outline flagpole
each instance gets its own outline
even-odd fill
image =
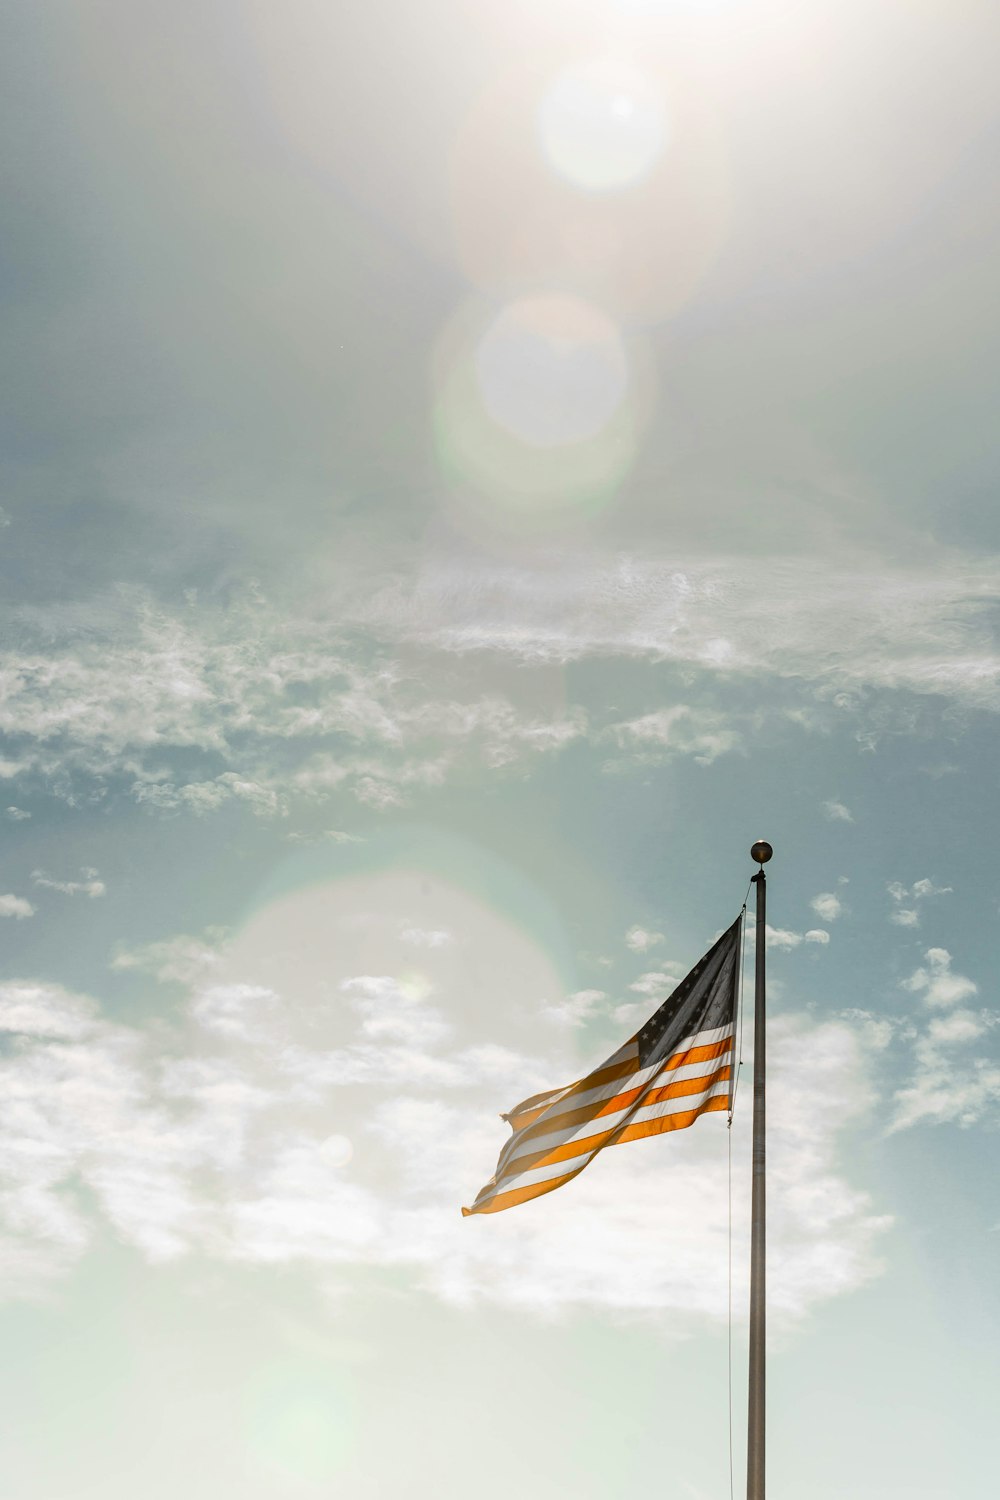
[[[759,873],[752,878],[756,888],[753,1120],[752,1137],[751,1264],[749,1352],[747,1481],[747,1500],[765,1500],[765,1339],[766,1335],[765,1072],[765,1015],[766,881],[763,865],[772,858],[773,848],[765,841],[757,841],[751,849],[751,857],[759,862]]]

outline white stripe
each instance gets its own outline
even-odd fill
[[[583,1138],[600,1130],[612,1128],[635,1110],[640,1101],[633,1100],[621,1109],[604,1114],[594,1113],[585,1120],[540,1134],[513,1138],[501,1156],[497,1175],[522,1156],[548,1150],[568,1142],[578,1136]],[[685,1065],[672,1070],[648,1069],[626,1080],[619,1080],[615,1088],[588,1091],[598,1102],[602,1097],[613,1099],[618,1093],[634,1091],[639,1086],[635,1080],[644,1075],[651,1086],[666,1087],[676,1081],[701,1077],[710,1078],[722,1067],[731,1066],[733,1054],[731,1049],[725,1053],[698,1063]],[[579,1095],[572,1105],[583,1107],[586,1102]],[[681,1096],[686,1099],[697,1098],[697,1093]],[[558,1124],[558,1115],[552,1118],[553,1127]]]
[[[635,1072],[618,1079],[609,1084],[574,1095],[566,1100],[567,1109],[584,1107],[592,1102],[612,1098],[619,1093],[630,1092],[655,1079],[658,1087],[663,1083],[700,1076],[732,1061],[733,1053],[732,1048],[711,1058],[666,1070],[661,1063]],[[554,1113],[553,1124],[559,1116]],[[541,1117],[532,1123],[541,1123]]]
[[[509,1120],[523,1111],[543,1112],[579,1086],[580,1082],[585,1081],[586,1077],[627,1060],[637,1060],[638,1048],[635,1039],[631,1039],[581,1080],[574,1080],[571,1084],[532,1096],[513,1107],[504,1117]]]
[[[577,1156],[517,1174],[509,1178],[491,1192],[488,1199],[482,1199],[483,1204],[502,1194],[553,1179],[575,1171],[580,1164],[586,1165],[603,1146],[599,1144],[583,1151]],[[640,1109],[628,1123],[639,1123],[671,1114],[696,1109],[709,1099],[729,1091],[729,1080],[721,1080],[701,1093],[663,1102]]]
[[[629,1121],[629,1125],[640,1123],[674,1113],[683,1112],[697,1107],[697,1103],[719,1095],[728,1093],[731,1081],[727,1079],[717,1081],[698,1095],[690,1095],[645,1106],[639,1109]]]

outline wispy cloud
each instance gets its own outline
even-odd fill
[[[34,885],[40,888],[47,889],[71,896],[82,895],[92,899],[103,897],[107,893],[105,884],[99,877],[99,871],[95,868],[87,866],[80,870],[81,879],[67,881],[54,879],[38,868],[31,873],[31,879]]]
[[[918,927],[920,923],[920,913],[916,904],[929,897],[952,893],[952,887],[937,887],[930,879],[924,878],[916,881],[910,888],[898,881],[891,881],[886,888],[894,904],[888,918],[893,924],[904,927]]]
[[[9,749],[0,773],[27,786],[37,782],[72,802],[125,790],[151,811],[206,814],[237,805],[269,819],[293,810],[297,800],[345,796],[376,813],[399,807],[452,779],[535,764],[585,740],[605,756],[605,770],[626,774],[682,755],[707,765],[742,747],[759,728],[762,713],[711,702],[712,685],[767,677],[790,686],[801,702],[782,710],[782,721],[808,732],[820,714],[862,713],[868,689],[941,696],[967,706],[1000,709],[996,650],[989,631],[989,610],[1000,595],[1000,574],[957,564],[948,572],[839,573],[813,563],[772,561],[767,591],[744,562],[619,557],[613,564],[580,555],[532,570],[435,561],[417,578],[346,588],[335,615],[299,601],[278,608],[253,590],[218,607],[193,597],[173,611],[126,590],[64,612],[18,610],[17,647],[0,654],[6,685],[0,721]],[[495,676],[503,691],[484,680],[481,652],[494,664],[512,656],[530,668],[587,657],[632,656],[680,670],[675,700],[610,719],[553,695],[536,699],[507,671]],[[845,804],[829,801],[826,815],[844,820]]]
[[[826,818],[831,821],[840,821],[850,823],[854,823],[854,816],[848,807],[841,801],[831,799],[823,803],[823,808]]]
[[[616,742],[620,751],[632,751],[646,763],[666,759],[672,754],[691,755],[698,764],[707,765],[738,746],[741,738],[730,717],[716,711],[702,710],[681,704],[608,726],[606,737]]]
[[[724,674],[799,679],[830,691],[876,688],[938,695],[972,706],[1000,709],[1000,661],[990,619],[1000,595],[1000,571],[975,560],[917,568],[835,569],[824,559],[768,559],[766,589],[760,589],[761,565],[741,559],[662,559],[621,556],[613,562],[582,555],[533,568],[470,566],[466,559],[434,563],[408,594],[395,586],[373,596],[364,613],[369,622],[457,651],[502,651],[527,659],[566,661],[589,655],[643,656]]]
[[[57,612],[43,623],[22,609],[17,633],[30,644],[0,656],[6,687],[0,710],[0,730],[18,753],[3,764],[9,778],[34,778],[66,798],[102,795],[113,782],[151,810],[208,814],[228,805],[242,805],[263,818],[284,815],[294,797],[322,801],[337,787],[375,811],[400,805],[412,794],[465,771],[503,768],[558,753],[587,732],[586,715],[578,708],[529,708],[484,688],[478,674],[461,680],[429,659],[418,680],[395,660],[390,647],[362,641],[349,624],[300,609],[273,610],[254,594],[221,611],[193,604],[170,614],[140,596],[123,594],[61,619]]]
[[[978,988],[973,980],[953,970],[951,954],[943,948],[930,948],[925,955],[925,963],[902,982],[902,988],[919,997],[929,1017],[915,1026],[913,1045],[914,1068],[910,1080],[895,1094],[891,1132],[926,1123],[939,1124],[954,1123],[967,1127],[978,1122],[1000,1105],[1000,1062],[986,1042],[996,1017],[989,1013],[972,1011],[965,1003],[977,996]]]

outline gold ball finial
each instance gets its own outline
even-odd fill
[[[772,858],[773,852],[772,846],[767,841],[759,840],[753,844],[750,852],[752,858],[762,866]]]

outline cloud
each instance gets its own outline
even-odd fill
[[[287,813],[286,800],[273,789],[233,772],[223,772],[211,780],[189,783],[178,786],[169,781],[140,780],[133,783],[132,792],[138,803],[168,811],[185,808],[199,815],[213,812],[228,801],[242,802],[259,816],[269,817]]]
[[[866,1045],[877,1051],[882,1051],[887,1047],[892,1039],[896,1026],[892,1020],[875,1014],[862,1008],[850,1007],[839,1012],[841,1018],[860,1028]]]
[[[367,842],[363,836],[336,829],[330,829],[317,832],[290,831],[287,836],[290,842],[313,844],[328,842],[338,845],[361,844]]]
[[[350,997],[353,1008],[361,1019],[361,1033],[365,1038],[376,1042],[386,1040],[408,1048],[431,1050],[451,1034],[451,1027],[437,1008],[426,1005],[422,985],[407,984],[390,975],[380,976],[360,976],[344,980],[339,988]]]
[[[935,1016],[921,1033],[914,1046],[915,1070],[909,1082],[895,1093],[895,1108],[889,1129],[893,1132],[923,1123],[940,1124],[954,1123],[966,1128],[980,1121],[1000,1103],[1000,1065],[977,1046],[988,1030],[984,1016],[960,1008],[944,1016]]]
[[[787,929],[773,927],[767,923],[765,933],[766,947],[780,952],[790,952],[801,946],[803,942],[826,947],[830,940],[829,933],[822,929],[810,929],[803,933]],[[751,923],[747,929],[748,941],[751,947],[754,945],[756,933]]]
[[[842,709],[853,707],[852,694],[872,688],[943,697],[970,707],[1000,709],[1000,662],[990,620],[1000,596],[1000,569],[975,558],[958,558],[948,566],[836,568],[825,558],[767,559],[768,589],[760,589],[760,561],[733,557],[669,559],[621,554],[612,562],[598,555],[560,555],[530,569],[509,565],[477,566],[464,557],[433,561],[409,590],[395,583],[365,600],[361,617],[374,627],[453,651],[508,653],[523,660],[566,662],[588,656],[643,657],[733,677],[808,681],[813,694],[840,695]]]
[[[843,911],[841,899],[835,894],[830,892],[825,892],[818,895],[810,901],[811,909],[824,921],[831,922],[837,919]]]
[[[0,985],[0,1031],[10,1036],[61,1041],[79,1041],[94,1031],[97,1006],[88,998],[75,995],[58,986],[27,982],[13,981]]]
[[[190,984],[205,980],[218,971],[222,961],[221,947],[227,936],[226,929],[209,927],[201,938],[184,935],[135,948],[119,945],[113,956],[111,966],[114,970],[134,970],[151,975],[160,981]]]
[[[82,879],[78,881],[60,881],[47,876],[43,870],[32,870],[31,880],[38,887],[53,890],[71,896],[84,895],[92,899],[103,897],[106,893],[106,886],[99,876],[99,871],[92,867],[82,867],[81,872]]]
[[[1000,1102],[1000,1066],[985,1048],[984,1041],[995,1019],[991,1014],[973,1012],[963,1004],[979,993],[976,984],[968,977],[953,972],[951,955],[944,948],[931,948],[925,955],[925,964],[902,982],[903,988],[921,997],[925,1011],[933,1014],[915,1030],[913,1041],[914,1070],[910,1079],[896,1094],[890,1132],[925,1123],[954,1123],[967,1128],[987,1116]]]
[[[607,998],[605,992],[595,989],[584,989],[569,995],[560,1003],[543,1006],[542,1013],[546,1019],[561,1025],[581,1026],[594,1015],[597,1009]]]
[[[629,985],[630,990],[636,993],[647,996],[662,995],[668,992],[676,985],[677,981],[674,976],[661,970],[647,972],[641,975]]]
[[[772,679],[807,701],[782,706],[781,721],[809,728],[863,712],[868,689],[947,698],[967,706],[1000,709],[996,655],[988,629],[991,601],[1000,598],[1000,574],[956,562],[947,572],[837,572],[824,565],[773,560],[764,594],[755,568],[737,559],[663,560],[622,556],[612,564],[580,554],[530,570],[437,559],[414,578],[349,583],[334,610],[302,601],[271,601],[252,588],[217,605],[191,594],[173,610],[134,590],[121,590],[63,610],[8,610],[6,638],[19,644],[0,654],[5,685],[0,728],[11,748],[0,772],[27,785],[38,784],[74,804],[126,793],[152,812],[209,815],[237,805],[265,819],[289,815],[299,803],[344,796],[377,814],[403,806],[444,782],[535,765],[584,741],[606,754],[605,770],[625,774],[684,755],[708,766],[760,729],[761,712],[724,710],[703,700],[713,684]],[[546,689],[548,664],[590,657],[636,657],[674,670],[688,697],[610,721]],[[503,660],[512,656],[526,669],[512,675]],[[480,665],[463,667],[456,658],[475,653]]]
[[[799,946],[803,940],[803,935],[787,929],[774,928],[768,923],[765,930],[766,947],[776,949],[780,951],[790,951]]]
[[[671,753],[690,755],[700,764],[706,765],[740,745],[740,735],[726,718],[718,712],[695,709],[686,705],[676,705],[630,720],[611,725],[605,733],[607,737],[615,740],[621,750],[634,750],[648,763],[652,752],[654,759],[665,757]]]
[[[231,939],[182,936],[117,954],[116,968],[188,985],[182,1006],[144,1027],[111,1020],[88,998],[31,980],[0,987],[0,1026],[18,1039],[0,1058],[6,1105],[0,1123],[0,1216],[8,1237],[15,1290],[27,1290],[71,1265],[101,1225],[156,1264],[192,1253],[217,1261],[310,1267],[314,1275],[384,1266],[433,1297],[458,1305],[484,1301],[549,1317],[573,1306],[668,1315],[681,1327],[695,1318],[726,1318],[726,1158],[724,1121],[707,1120],[675,1139],[605,1153],[571,1189],[517,1215],[462,1222],[457,1209],[490,1173],[502,1137],[495,1113],[530,1093],[581,1074],[573,1023],[541,1037],[536,1008],[482,1011],[471,1035],[462,1014],[465,980],[448,989],[445,976],[458,948],[422,949],[429,974],[418,982],[380,973],[344,973],[351,943],[360,953],[373,939],[354,919],[339,922],[323,901],[323,918],[331,929],[324,987],[313,997],[296,980],[282,993],[268,985]],[[886,1222],[847,1180],[839,1160],[843,1138],[871,1112],[865,1044],[852,1026],[785,1015],[771,1023],[774,1317],[785,1321],[879,1273],[876,1244]],[[605,1005],[603,991],[577,991],[563,1002],[570,1024]],[[747,1182],[738,1176],[734,1208],[737,1244],[747,1233]],[[745,1158],[749,1115],[738,1112],[733,1150]],[[377,932],[398,937],[400,915],[379,911]],[[524,1047],[497,1040],[496,1023],[517,1029]],[[261,953],[273,954],[273,931],[266,928]],[[804,1081],[800,1057],[816,1059]]]
[[[0,895],[0,917],[6,917],[21,920],[31,917],[35,914],[35,908],[27,900],[10,893]]]
[[[908,906],[903,903],[910,901],[919,902],[929,897],[952,893],[952,887],[937,887],[927,877],[916,881],[910,888],[898,881],[892,881],[887,886],[887,890],[896,908],[890,912],[889,920],[896,925],[907,927],[916,927],[920,925],[920,913],[915,906]]]
[[[445,929],[425,929],[406,923],[400,929],[400,940],[414,947],[437,949],[447,947],[454,943],[454,935]]]
[[[822,803],[825,817],[831,821],[841,821],[849,823],[854,823],[854,816],[845,804],[836,800],[829,800]]]
[[[150,810],[208,815],[237,804],[266,819],[285,815],[296,798],[322,802],[337,788],[375,812],[405,804],[410,796],[452,777],[514,767],[557,754],[587,733],[587,715],[578,707],[547,708],[484,689],[480,673],[457,681],[453,666],[429,652],[418,673],[394,660],[393,646],[362,640],[350,619],[296,605],[273,607],[253,591],[217,609],[190,599],[185,609],[169,613],[139,593],[124,591],[69,612],[18,610],[16,635],[25,644],[0,655],[6,690],[0,706],[0,729],[18,754],[0,765],[0,774],[37,781],[71,802],[124,790]]]
[[[978,993],[978,987],[971,979],[951,972],[951,954],[945,949],[937,947],[926,950],[925,965],[918,968],[902,983],[902,987],[912,993],[920,994],[928,1007],[942,1008],[956,1005]]]
[[[625,934],[625,944],[631,951],[643,953],[664,941],[664,935],[659,932],[649,930],[634,924]]]
[[[6,817],[11,821],[15,822],[28,820],[32,816],[30,812],[16,806],[8,806],[6,809]]]

